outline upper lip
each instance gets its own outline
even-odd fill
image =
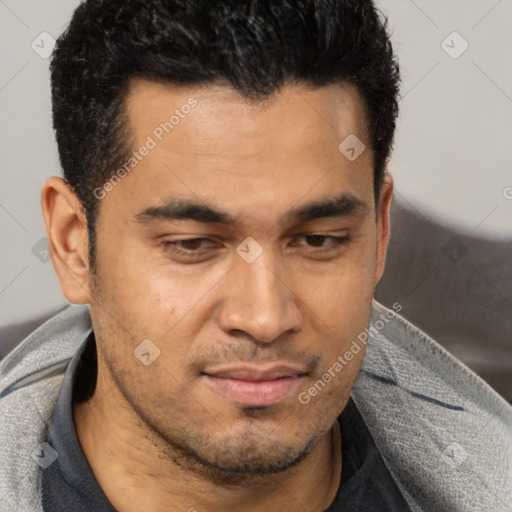
[[[254,381],[263,381],[272,380],[284,377],[292,377],[301,376],[307,374],[307,370],[302,366],[279,363],[273,363],[271,364],[262,364],[258,365],[242,364],[215,367],[211,369],[203,371],[204,374],[215,377]]]

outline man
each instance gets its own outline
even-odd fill
[[[493,390],[429,338],[399,316],[399,302],[389,310],[371,300],[385,264],[393,183],[386,171],[397,115],[398,69],[384,24],[370,1],[292,2],[90,0],[80,5],[56,47],[51,66],[54,125],[65,180],[53,176],[43,186],[42,205],[53,262],[65,297],[73,304],[34,332],[1,363],[2,460],[0,494],[6,510],[180,511],[508,510],[511,502],[511,408]]]

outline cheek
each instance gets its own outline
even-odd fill
[[[157,265],[133,259],[119,260],[109,273],[103,268],[101,298],[101,303],[105,305],[103,309],[113,313],[115,320],[108,313],[105,321],[123,328],[116,331],[122,338],[117,338],[128,358],[132,357],[133,350],[145,339],[150,340],[161,350],[154,367],[163,366],[180,381],[184,373],[183,363],[198,347],[202,338],[201,331],[211,329],[214,305],[211,300],[215,295],[215,286],[222,278],[225,272],[222,268],[213,268],[206,272],[201,270],[181,269],[160,259]],[[124,358],[123,354],[118,353],[115,357]],[[164,379],[170,375],[163,374]]]
[[[304,302],[315,316],[334,332],[347,335],[366,327],[365,323],[368,319],[375,288],[374,280],[375,262],[375,256],[367,251],[361,251],[349,258],[342,259],[328,272],[321,274],[310,274],[301,278],[307,282],[308,286],[302,285],[302,298]]]
[[[368,328],[371,312],[374,289],[373,272],[375,268],[375,258],[369,246],[342,262],[337,269],[321,279],[310,278],[314,285],[308,290],[304,290],[305,302],[312,308],[308,315],[312,323],[312,328],[320,337],[322,357],[322,366],[316,378],[332,379],[328,387],[337,399],[345,395],[346,389],[350,390],[357,376],[364,357],[366,346],[358,337]]]
[[[174,269],[157,254],[160,249],[154,248],[150,250],[141,243],[136,242],[129,244],[119,239],[117,243],[103,243],[101,255],[101,266],[99,270],[103,299],[107,301],[122,315],[122,319],[127,325],[138,324],[140,330],[155,331],[148,326],[155,327],[159,322],[164,321],[168,328],[175,316],[179,316],[186,308],[194,288],[193,283],[185,279],[181,279],[179,270]]]

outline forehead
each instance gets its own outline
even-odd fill
[[[330,196],[348,193],[369,203],[373,190],[373,163],[367,135],[364,102],[354,85],[343,83],[314,89],[303,85],[289,85],[263,101],[248,100],[229,87],[216,85],[196,87],[180,87],[138,79],[131,82],[125,105],[133,152],[143,154],[105,203],[117,203],[117,214],[123,209],[127,216],[163,203],[170,197],[178,197],[217,205],[239,217],[256,217],[271,224],[302,200],[315,201]],[[356,161],[349,161],[337,147],[349,136],[354,135],[368,147]]]
[[[253,100],[243,97],[231,87],[210,84],[202,86],[177,86],[140,79],[132,79],[125,102],[129,127],[137,140],[143,137],[175,115],[171,123],[174,138],[179,139],[179,135],[189,127],[185,136],[193,135],[189,144],[200,146],[202,142],[214,140],[229,142],[240,138],[250,138],[254,146],[263,140],[267,145],[273,140],[276,145],[289,141],[292,145],[305,131],[309,131],[308,138],[313,144],[328,132],[337,138],[354,133],[367,140],[367,121],[362,96],[353,84],[345,82],[314,88],[302,84],[288,85],[263,100]],[[245,147],[237,147],[237,153],[244,153]],[[192,101],[197,102],[197,107],[188,108]],[[186,123],[180,122],[189,117]],[[277,134],[282,135],[276,139]]]

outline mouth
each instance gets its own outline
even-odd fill
[[[241,406],[264,407],[278,404],[294,393],[306,377],[307,373],[306,369],[296,366],[277,364],[273,364],[269,366],[256,366],[252,365],[224,367],[208,370],[202,373],[202,377],[211,389]]]

